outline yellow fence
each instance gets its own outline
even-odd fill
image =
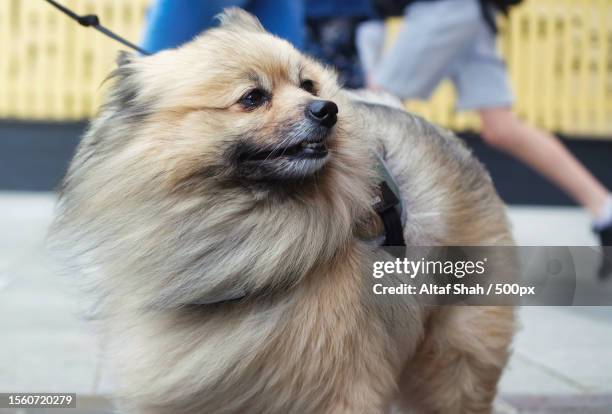
[[[103,93],[102,82],[113,68],[117,52],[122,49],[121,45],[92,29],[84,28],[42,0],[0,0],[0,117],[43,120],[73,120],[89,117],[95,113]],[[97,13],[105,26],[131,40],[138,41],[148,0],[60,0],[61,3],[81,14]]]
[[[527,0],[524,5],[514,9],[509,22],[502,25],[501,50],[507,60],[517,100],[515,108],[520,117],[549,130],[575,135],[612,137],[612,0]],[[70,120],[85,118],[95,113],[103,93],[102,81],[114,65],[115,56],[121,46],[93,30],[81,27],[40,0],[0,0],[0,117],[25,119]],[[64,4],[80,13],[97,13],[106,26],[133,41],[138,41],[148,0],[62,0]],[[429,102],[409,102],[408,107],[433,121],[454,129],[479,128],[474,114],[455,114],[454,109],[454,92],[450,84],[444,82]],[[397,29],[399,21],[389,23],[390,32]]]

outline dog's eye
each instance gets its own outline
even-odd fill
[[[300,84],[300,88],[306,91],[311,94],[316,95],[316,90],[314,82],[312,80],[306,79],[307,80],[302,80]]]
[[[252,109],[257,107],[261,105],[266,102],[269,98],[268,94],[263,90],[258,88],[247,92],[244,96],[240,98],[239,102],[244,108],[248,109]]]

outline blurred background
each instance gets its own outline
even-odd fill
[[[42,245],[52,212],[56,189],[88,120],[96,113],[106,89],[104,79],[114,67],[117,52],[126,48],[93,30],[82,27],[41,0],[0,0],[0,392],[19,391],[78,392],[82,412],[107,412],[114,382],[103,366],[96,343],[76,316],[77,306],[64,292]],[[560,136],[567,146],[607,188],[612,188],[612,0],[528,0],[512,10],[508,19],[499,20],[499,47],[507,64],[516,97],[515,111],[521,119]],[[612,310],[607,307],[577,308],[537,308],[521,308],[522,327],[511,364],[504,378],[497,409],[501,413],[612,413]],[[427,102],[407,101],[406,108],[459,133],[491,172],[496,187],[507,204],[519,245],[596,245],[587,214],[575,207],[568,197],[525,166],[486,146],[479,137],[480,127],[476,114],[454,112],[455,92],[450,82],[444,82]],[[356,24],[369,18],[368,1],[329,1],[325,7],[306,1],[306,51],[337,67],[347,87],[362,88],[364,80],[354,45]],[[80,14],[97,14],[105,26],[138,45],[141,38],[150,1],[146,0],[62,0],[63,4]],[[402,20],[392,18],[385,21],[385,42],[391,45]],[[612,295],[612,284],[592,279],[593,286]],[[0,414],[15,412],[0,408]]]

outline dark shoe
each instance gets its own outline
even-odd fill
[[[612,223],[604,228],[595,230],[598,235],[600,239],[600,243],[602,247],[602,261],[598,273],[599,278],[603,280],[612,277]]]

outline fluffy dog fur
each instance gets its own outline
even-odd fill
[[[405,237],[408,245],[512,245],[504,210],[485,171],[455,137],[401,110],[362,101],[339,88],[333,73],[295,50],[290,44],[266,33],[255,18],[235,8],[222,14],[220,28],[211,29],[183,47],[146,57],[122,56],[112,94],[82,142],[65,179],[53,229],[53,242],[63,252],[69,252],[72,264],[95,295],[102,336],[115,371],[121,409],[130,413],[382,413],[392,409],[437,413],[490,413],[498,379],[506,362],[514,325],[512,307],[425,307],[410,296],[380,297],[371,294],[370,262],[378,251],[365,241],[380,223],[370,206],[374,180],[374,153],[382,154],[397,180],[406,206]],[[292,162],[277,149],[314,137],[325,142],[329,151],[325,159]],[[305,117],[305,107],[315,99],[335,101],[339,109],[337,124],[326,132]],[[263,105],[247,107],[243,97],[255,87],[268,93]],[[246,156],[268,150],[269,159]],[[242,300],[223,301],[245,294]]]

